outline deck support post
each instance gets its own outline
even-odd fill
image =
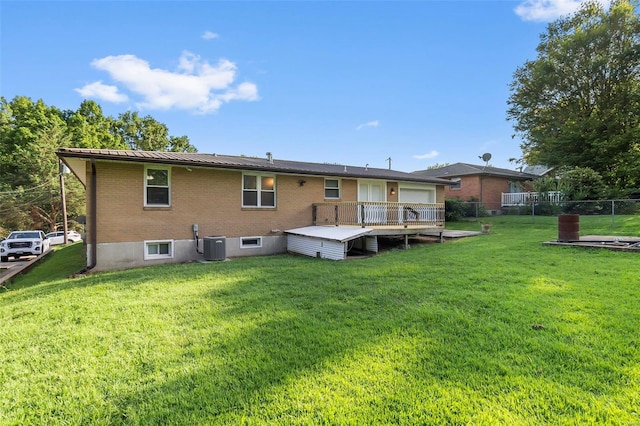
[[[404,249],[407,250],[409,249],[408,236],[408,234],[405,234],[404,237]]]

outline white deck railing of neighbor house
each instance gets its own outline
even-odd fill
[[[443,203],[409,203],[387,202],[340,202],[336,203],[319,203],[313,204],[313,225],[358,226],[400,226],[405,228],[409,226],[436,227],[444,227],[445,207]]]
[[[545,197],[541,200],[538,192],[509,193],[502,193],[502,206],[504,207],[525,205],[534,203],[545,202],[557,204],[562,200],[562,193],[559,191],[550,191],[545,193]]]

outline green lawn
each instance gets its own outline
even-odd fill
[[[68,280],[81,253],[81,243],[58,250],[35,269],[0,291],[0,424],[349,424],[358,425],[381,424],[640,424],[640,254],[540,245],[558,235],[552,218],[493,217],[491,234],[451,242],[413,246],[409,251],[395,250],[371,258],[338,262],[293,256],[248,258],[216,263],[175,265],[96,274]],[[607,217],[590,221],[590,233],[640,236],[640,219],[617,217],[615,229]],[[479,229],[478,223],[455,223],[448,228]]]

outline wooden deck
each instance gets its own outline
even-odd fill
[[[555,240],[541,243],[546,246],[562,246],[588,248],[592,248],[605,249],[615,251],[636,252],[640,252],[640,237],[622,236],[609,236],[588,235],[582,236],[576,241],[570,241],[566,242]]]
[[[334,203],[316,203],[312,205],[312,221],[315,226],[358,226],[377,229],[382,235],[389,230],[396,231],[403,229],[409,230],[401,233],[413,234],[418,229],[444,228],[444,203],[409,203],[387,202],[338,202]]]
[[[434,237],[438,238],[441,243],[447,238],[451,239],[482,235],[483,232],[455,230],[448,230],[443,227],[428,227],[416,225],[412,226],[394,226],[367,226],[368,229],[374,230],[367,235],[372,236],[384,236],[388,237],[397,236],[405,236],[405,244],[408,245],[408,238],[411,236],[417,236]],[[360,226],[346,225],[340,225],[339,228],[353,228],[360,229]]]

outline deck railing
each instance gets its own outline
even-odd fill
[[[503,207],[527,205],[528,204],[537,203],[543,201],[553,204],[559,204],[562,199],[562,192],[558,191],[550,191],[545,193],[544,199],[542,201],[538,192],[509,193],[502,193],[502,198],[501,203]]]
[[[313,204],[313,225],[358,226],[402,226],[406,228],[410,226],[439,227],[444,227],[445,208],[443,203],[409,203],[387,202],[340,202],[336,203],[319,203]]]

